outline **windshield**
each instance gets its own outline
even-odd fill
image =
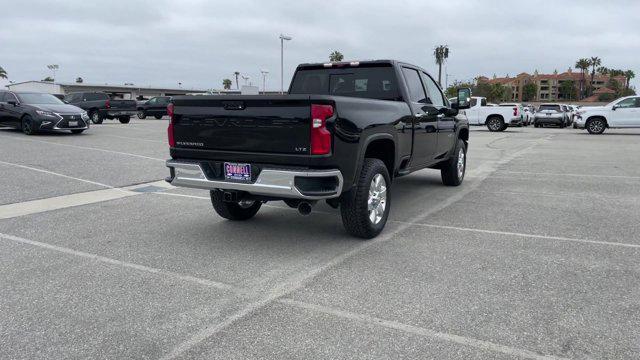
[[[54,96],[49,94],[33,93],[29,93],[25,94],[17,94],[18,97],[21,103],[28,104],[45,104],[58,105],[65,104],[61,100]]]

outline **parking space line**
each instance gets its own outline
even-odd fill
[[[220,323],[206,326],[181,343],[159,359],[164,360],[176,359],[188,351],[240,320],[278,300],[302,288],[322,273],[341,264],[371,247],[392,240],[397,235],[409,228],[411,224],[422,220],[433,214],[442,210],[462,199],[468,194],[480,186],[482,181],[503,165],[508,163],[518,156],[549,140],[549,136],[531,141],[529,145],[508,154],[503,158],[489,164],[483,164],[476,171],[478,180],[460,188],[456,193],[424,212],[416,215],[409,220],[406,224],[402,224],[394,230],[384,233],[378,237],[365,242],[343,253],[336,256],[329,261],[303,272],[296,274],[276,287],[264,296],[232,314]]]
[[[131,137],[116,135],[107,134],[101,133],[100,136],[114,137],[117,138],[133,140],[138,141],[142,141],[158,143],[164,144],[168,146],[168,144],[166,141],[158,140],[146,139]]]
[[[538,172],[534,172],[512,171],[501,170],[497,172],[498,175],[502,173],[513,174],[531,175],[538,176],[560,176],[579,177],[583,177],[606,178],[612,178],[633,179],[640,179],[640,176],[609,175],[586,174],[564,173],[556,173]]]
[[[88,180],[75,177],[38,168],[2,161],[0,161],[0,164],[8,166],[11,166],[25,169],[35,171],[52,175],[66,178],[95,185],[101,186],[107,188],[114,188],[113,186],[101,183]]]
[[[303,309],[330,315],[371,325],[379,326],[400,331],[411,334],[454,343],[478,349],[501,353],[506,355],[529,359],[542,360],[552,360],[567,359],[550,355],[543,355],[529,350],[503,345],[488,341],[447,333],[440,332],[433,330],[399,322],[351,312],[329,307],[298,301],[291,299],[285,298],[277,300],[279,303]]]
[[[411,226],[432,228],[453,230],[460,231],[481,233],[497,235],[504,235],[528,238],[563,241],[590,244],[613,246],[631,248],[640,248],[640,244],[635,244],[611,242],[594,240],[553,236],[532,234],[511,232],[470,228],[450,226],[418,223],[410,223],[399,221],[394,222],[409,224]]]
[[[75,256],[122,267],[148,273],[155,274],[210,287],[222,290],[231,291],[235,293],[242,294],[246,292],[244,289],[238,288],[232,285],[207,279],[181,274],[161,269],[123,261],[94,254],[59,246],[41,242],[23,238],[11,235],[0,233],[0,239],[2,239],[18,243],[30,245],[54,251],[61,253]]]
[[[14,137],[12,136],[0,135],[2,137],[18,141],[25,141],[42,143],[60,146],[67,147],[104,152],[141,158],[149,160],[160,161],[164,162],[167,160],[165,159],[156,158],[137,154],[116,151],[112,150],[90,147],[82,146],[78,145],[64,144],[55,142],[40,140],[21,138]]]

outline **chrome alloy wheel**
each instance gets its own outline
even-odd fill
[[[602,121],[600,120],[592,120],[589,124],[589,128],[592,132],[597,133],[599,133],[603,131],[604,127],[604,125]]]
[[[458,178],[461,179],[464,177],[465,169],[465,154],[463,149],[461,148],[459,151],[457,165]]]
[[[368,200],[368,205],[369,219],[373,224],[377,224],[381,221],[384,216],[387,202],[387,187],[386,182],[382,174],[377,173],[373,178],[370,185]]]

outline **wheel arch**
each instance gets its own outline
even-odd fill
[[[602,115],[592,115],[587,118],[585,122],[585,127],[587,123],[592,120],[599,119],[603,120],[605,123],[605,127],[608,128],[609,128],[609,126],[608,121],[606,117]]]
[[[484,125],[486,125],[487,121],[492,118],[495,117],[500,118],[504,123],[505,119],[504,116],[500,114],[491,114],[487,116],[485,120]]]

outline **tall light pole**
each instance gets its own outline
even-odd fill
[[[284,91],[284,84],[283,80],[284,74],[283,76],[284,68],[283,56],[284,42],[285,40],[289,41],[292,40],[292,37],[281,34],[280,33],[279,38],[281,41],[281,92],[283,95]]]
[[[251,78],[248,76],[246,76],[242,75],[241,77],[244,81],[244,85],[247,85],[247,81]]]
[[[259,71],[261,72],[263,79],[263,93],[266,93],[266,77],[268,73],[269,75],[269,71],[263,69]]]
[[[59,65],[55,64],[50,64],[52,65],[47,65],[47,68],[53,72],[53,80],[55,81],[56,72],[59,68]]]

